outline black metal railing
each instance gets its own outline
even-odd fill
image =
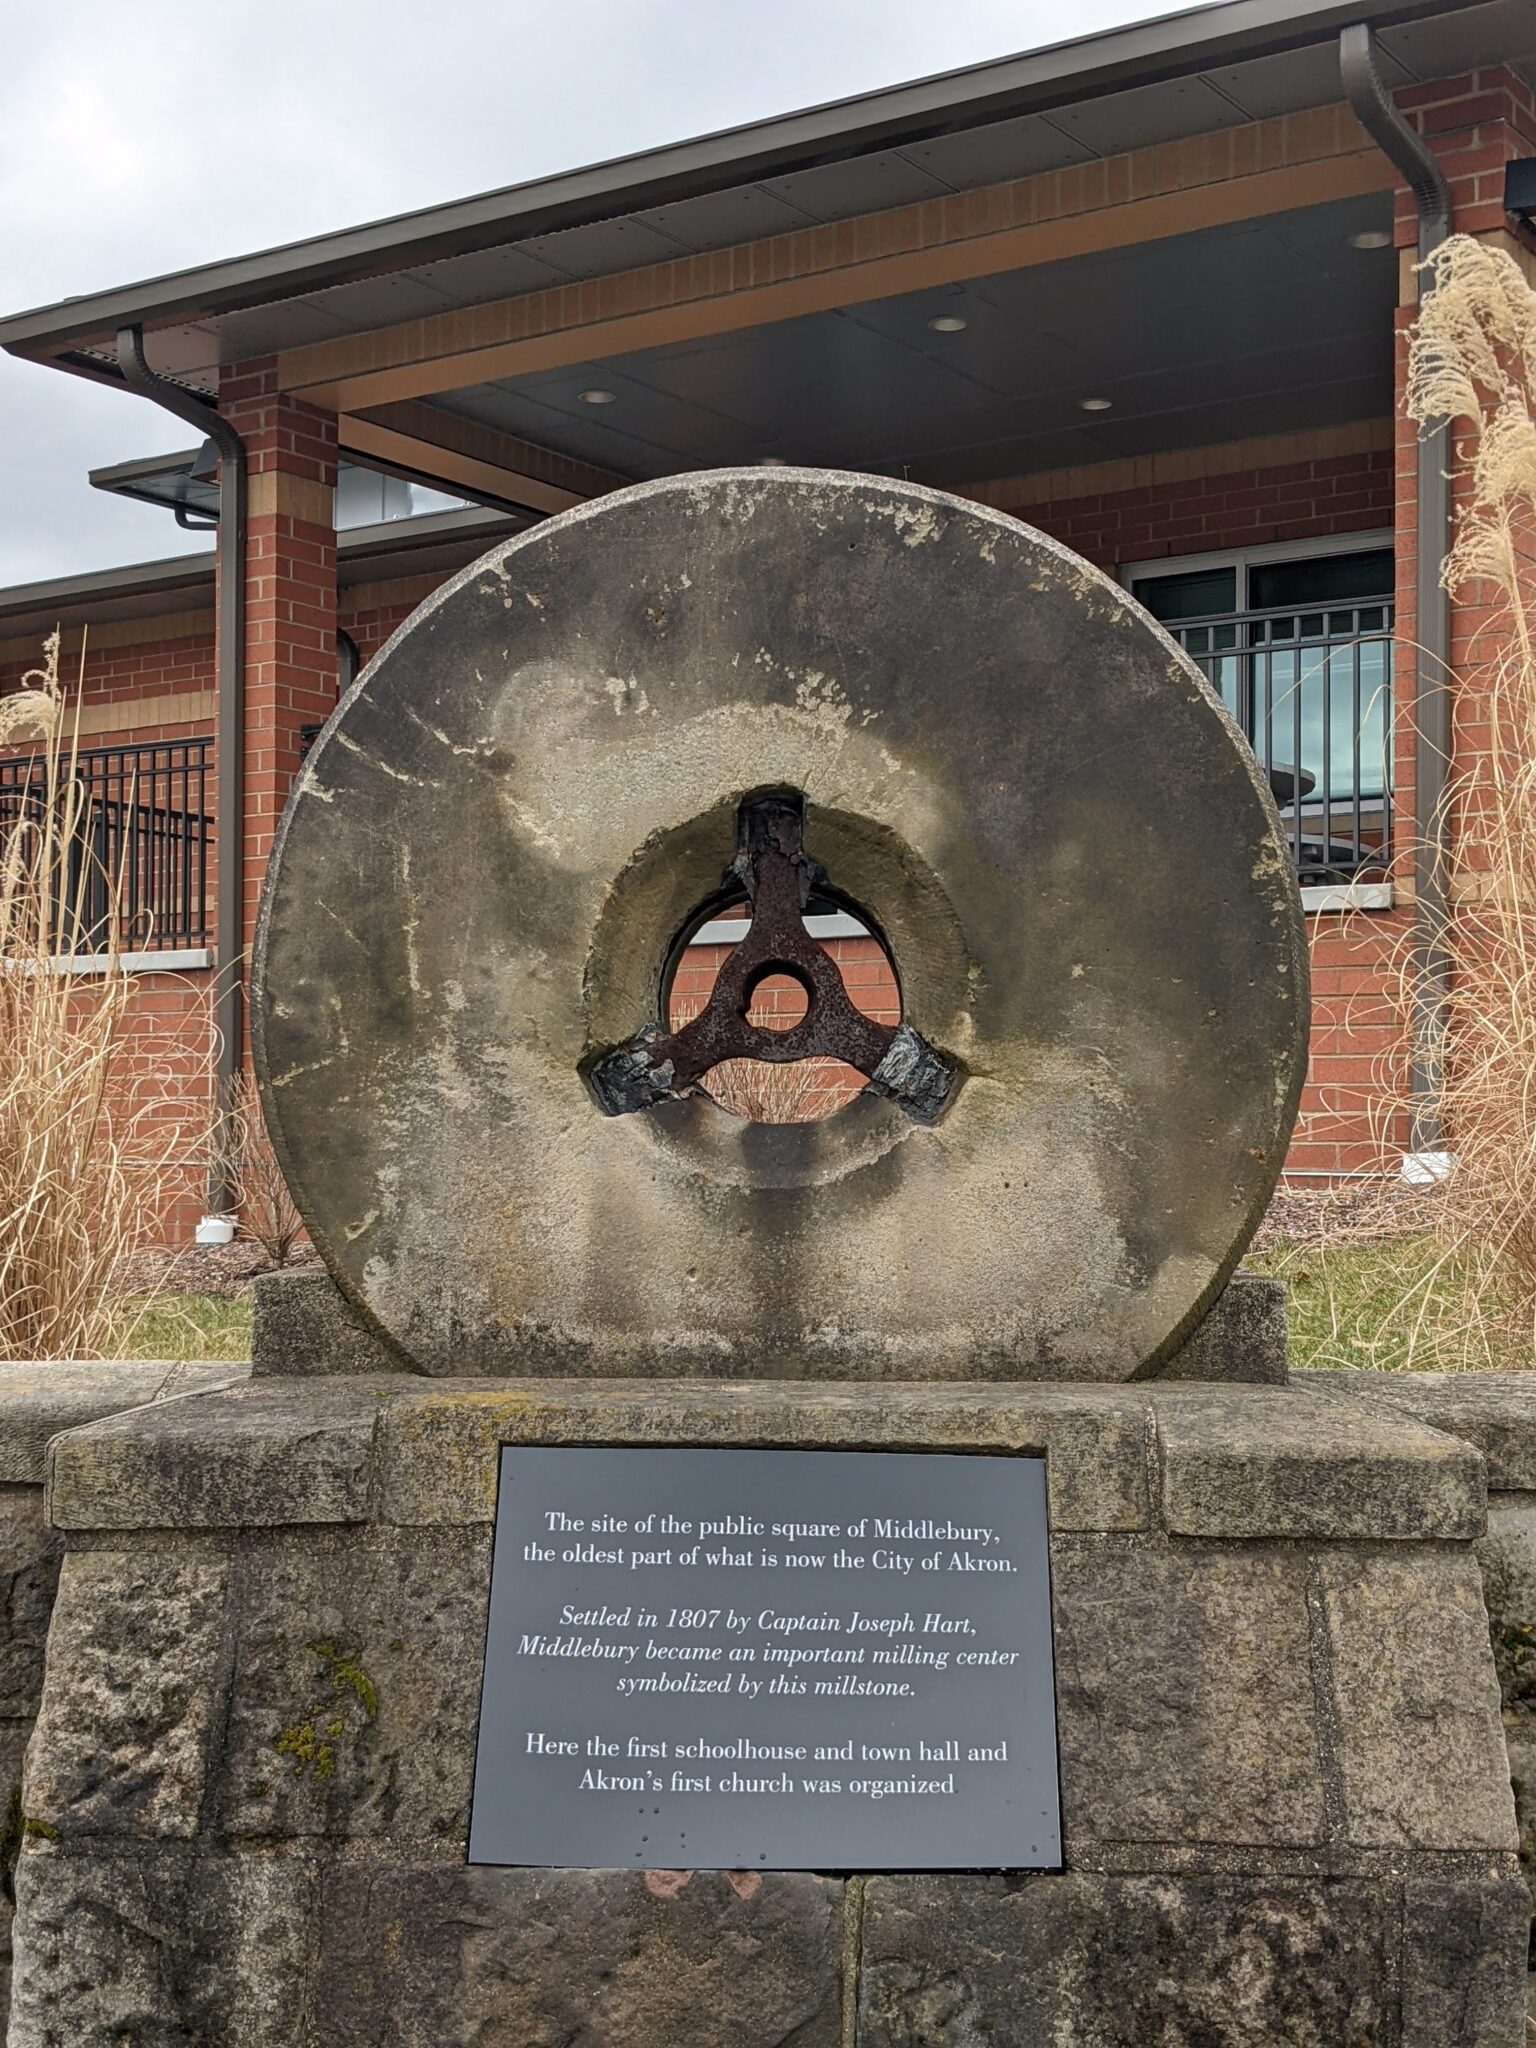
[[[1303,610],[1252,611],[1170,623],[1168,629],[1201,667],[1251,744],[1276,794],[1292,855],[1303,883],[1343,883],[1386,871],[1391,849],[1393,609],[1389,600],[1335,604]]]
[[[213,741],[200,737],[181,741],[79,750],[72,765],[83,794],[76,826],[57,880],[61,900],[59,927],[72,951],[105,951],[114,938],[123,950],[165,950],[206,945],[209,931],[209,857],[214,838],[210,805]],[[0,760],[0,846],[18,819],[39,816],[48,794],[43,761],[25,757]]]

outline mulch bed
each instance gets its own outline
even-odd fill
[[[188,1245],[147,1248],[135,1258],[129,1270],[129,1293],[196,1293],[219,1296],[235,1296],[248,1290],[256,1276],[273,1269],[273,1262],[258,1243],[238,1238],[231,1245],[211,1247]],[[287,1263],[297,1265],[314,1259],[317,1255],[307,1243],[297,1247]]]
[[[1437,1190],[1411,1186],[1393,1174],[1312,1186],[1281,1183],[1253,1241],[1253,1250],[1263,1252],[1282,1243],[1322,1248],[1349,1243],[1362,1243],[1424,1233],[1434,1228]]]

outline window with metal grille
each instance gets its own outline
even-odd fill
[[[168,950],[206,945],[210,931],[209,866],[214,831],[211,807],[212,739],[205,736],[180,741],[78,750],[73,766],[85,796],[61,889],[67,903],[84,908],[78,938],[81,951],[106,951],[114,938],[124,951]],[[0,760],[0,846],[21,818],[36,817],[48,797],[45,764],[35,756]],[[116,899],[116,933],[111,912]]]
[[[1344,540],[1263,547],[1231,554],[1135,565],[1121,572],[1125,584],[1200,666],[1253,748],[1271,783],[1300,878],[1306,884],[1342,884],[1385,871],[1391,845],[1392,739],[1391,695],[1394,558],[1390,541],[1373,534]]]

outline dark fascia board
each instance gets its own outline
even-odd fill
[[[455,256],[1012,116],[1057,107],[1331,39],[1345,26],[1363,19],[1376,27],[1465,11],[1474,0],[1224,0],[1208,5],[509,188],[22,313],[0,322],[0,344],[16,355],[59,359],[60,366],[111,377],[110,365],[70,358],[70,351],[112,335],[122,325],[218,314]]]
[[[499,537],[508,536],[538,521],[543,515],[528,512],[512,513],[485,506],[419,514],[407,520],[386,521],[342,530],[337,537],[339,566],[372,564],[378,556],[407,556],[415,551],[458,541],[477,541],[483,552]]]
[[[169,508],[173,500],[158,494],[140,493],[135,488],[143,479],[162,479],[176,469],[189,470],[200,450],[183,450],[156,457],[134,458],[88,471],[88,482],[95,488]],[[424,469],[414,470],[395,463],[385,464],[348,452],[342,457],[343,465],[373,470],[442,491],[444,480]],[[481,502],[470,510],[483,513],[490,525],[525,526],[536,515],[512,502],[475,494]],[[399,534],[402,522],[393,521],[366,528],[344,528],[337,537],[342,554],[356,551],[360,534],[376,532]],[[410,522],[411,529],[438,538],[427,525],[428,519],[467,521],[466,512],[419,515]]]
[[[100,570],[0,590],[0,623],[22,617],[80,616],[86,611],[136,599],[165,596],[213,585],[214,553],[201,550],[176,557]],[[520,518],[481,508],[467,508],[345,529],[338,536],[338,563],[355,571],[372,565],[380,558],[397,558],[404,564],[415,552],[471,543],[482,551],[530,522],[530,514]],[[360,580],[355,572],[345,580]]]
[[[144,478],[161,476],[172,470],[188,471],[200,453],[200,449],[186,449],[151,457],[136,458],[90,469],[86,476],[91,486],[109,492],[122,490]]]
[[[71,612],[94,603],[148,596],[169,595],[213,581],[214,555],[206,550],[166,559],[105,569],[0,589],[0,620],[31,613]]]

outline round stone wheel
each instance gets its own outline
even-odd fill
[[[1253,757],[1195,666],[1115,584],[1062,547],[1007,516],[916,486],[820,471],[710,471],[630,488],[548,521],[489,553],[426,601],[357,679],[304,764],[267,875],[253,975],[255,1056],[269,1129],[310,1234],[350,1300],[428,1373],[1124,1379],[1155,1371],[1215,1299],[1262,1213],[1281,1169],[1303,1076],[1308,1004],[1300,899],[1272,801]],[[820,1123],[747,1124],[697,1090],[610,1115],[591,1083],[594,1062],[662,1021],[667,964],[702,909],[719,900],[741,800],[766,789],[803,797],[804,849],[885,942],[898,973],[904,1019],[956,1076],[936,1121],[870,1088]]]

